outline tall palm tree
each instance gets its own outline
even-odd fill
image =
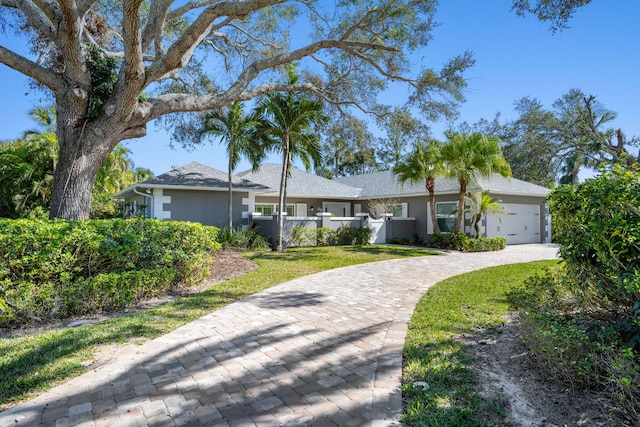
[[[498,138],[486,136],[479,132],[468,134],[463,134],[456,132],[446,132],[447,141],[441,149],[441,155],[444,163],[446,176],[457,179],[460,187],[455,232],[461,231],[464,214],[465,195],[467,191],[467,186],[476,183],[479,178],[487,178],[494,174],[498,174],[505,177],[511,176],[511,169],[502,154]]]
[[[255,114],[244,115],[243,103],[236,102],[224,108],[207,112],[203,116],[202,127],[198,132],[197,138],[201,139],[209,135],[219,138],[220,142],[225,143],[228,157],[228,230],[233,233],[233,187],[232,180],[233,172],[243,156],[248,158],[252,165],[252,170],[257,170],[265,155],[265,150],[258,141],[256,135],[257,118]]]
[[[440,234],[440,229],[437,221],[435,205],[435,178],[443,174],[444,170],[440,155],[441,142],[435,140],[431,140],[426,144],[422,143],[418,143],[404,161],[393,168],[393,172],[398,178],[401,183],[409,182],[416,183],[421,181],[425,181],[425,187],[429,195],[430,214],[434,232],[436,234]]]
[[[313,166],[318,166],[321,162],[321,148],[319,136],[313,129],[315,125],[326,123],[327,118],[322,112],[322,103],[306,98],[299,92],[272,92],[263,97],[259,102],[257,110],[261,117],[258,133],[266,145],[271,149],[282,153],[283,163],[279,192],[275,250],[279,252],[283,250],[282,236],[283,232],[283,216],[286,206],[286,191],[287,183],[293,158],[299,158],[308,171]],[[297,76],[291,71],[289,75],[289,84],[296,84]]]
[[[475,238],[479,238],[479,223],[486,214],[490,213],[496,215],[501,215],[507,212],[503,206],[499,204],[502,200],[492,197],[489,190],[485,190],[481,192],[468,193],[467,196],[471,203],[470,211],[472,215],[472,223],[475,233]]]

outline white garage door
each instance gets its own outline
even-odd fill
[[[507,238],[507,244],[540,243],[540,205],[512,204],[502,204],[507,210],[507,214],[498,216],[488,215],[486,232],[488,237],[495,237],[500,236]]]

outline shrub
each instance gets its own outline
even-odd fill
[[[318,239],[318,232],[316,228],[307,227],[303,226],[293,227],[292,233],[291,246],[305,247],[310,246],[316,246]]]
[[[49,220],[0,220],[0,325],[28,323],[28,319],[36,320],[85,314],[96,310],[103,311],[116,310],[147,297],[159,294],[179,283],[190,285],[198,282],[208,275],[209,253],[220,248],[216,240],[218,229],[191,223],[139,219],[127,220],[51,221]]]
[[[605,171],[601,175],[574,186],[561,186],[550,195],[550,210],[554,219],[555,239],[560,245],[559,253],[566,263],[566,273],[565,278],[576,294],[581,296],[586,303],[598,307],[605,312],[621,326],[620,332],[624,335],[630,345],[640,349],[640,173],[636,170],[627,170],[616,166],[610,171]]]
[[[636,409],[640,403],[640,361],[629,346],[625,344],[617,326],[609,321],[593,314],[584,304],[583,300],[572,293],[573,290],[565,278],[565,265],[527,279],[524,284],[511,290],[507,295],[508,301],[521,311],[521,336],[539,366],[555,379],[575,388],[598,390],[608,396],[613,403],[625,408],[630,417],[637,417]]]
[[[269,244],[266,238],[259,233],[257,228],[250,228],[246,229],[238,228],[232,230],[228,227],[224,227],[219,230],[217,239],[223,249],[268,249]]]
[[[321,247],[326,246],[335,245],[337,241],[337,235],[336,231],[330,228],[326,227],[317,228],[317,246]]]
[[[337,229],[337,234],[338,244],[345,245],[368,245],[372,234],[372,230],[367,227],[357,228],[348,226],[344,226]]]
[[[436,234],[433,235],[428,243],[429,246],[435,248],[468,252],[494,251],[504,249],[506,246],[506,239],[501,237],[485,238],[486,237],[472,238],[461,232],[456,233]]]

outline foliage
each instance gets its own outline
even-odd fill
[[[337,236],[338,244],[345,245],[366,245],[370,244],[370,239],[373,231],[367,227],[359,227],[341,226],[337,231]]]
[[[393,108],[384,109],[384,115],[378,116],[378,126],[386,131],[386,137],[379,139],[377,151],[377,156],[380,161],[380,169],[385,170],[396,168],[400,166],[402,158],[406,155],[409,147],[417,145],[428,138],[428,127],[415,118],[407,107],[395,107]]]
[[[420,142],[414,145],[414,150],[405,158],[403,162],[393,168],[393,173],[398,176],[399,183],[404,183],[408,181],[413,183],[424,181],[426,189],[429,195],[429,205],[430,213],[433,229],[435,234],[440,234],[440,229],[437,220],[435,204],[435,179],[445,174],[445,169],[443,159],[440,152],[442,144],[435,140],[430,140],[427,144]]]
[[[295,246],[317,246],[321,247],[335,245],[368,245],[370,241],[372,230],[366,227],[357,227],[343,226],[336,230],[326,227],[313,228],[300,226],[302,227],[295,227],[292,232],[292,244]]]
[[[516,264],[488,268],[457,276],[438,283],[427,292],[418,303],[409,324],[409,330],[405,341],[402,392],[404,404],[403,426],[472,426],[476,427],[488,425],[487,420],[495,420],[497,416],[504,417],[505,409],[482,397],[477,388],[478,381],[472,369],[474,361],[467,355],[463,341],[458,339],[461,335],[476,334],[483,330],[500,328],[504,323],[504,318],[509,308],[504,297],[511,287],[520,283],[528,277],[557,261],[543,261],[534,263]],[[430,386],[426,389],[413,384],[418,381],[424,381]]]
[[[411,103],[430,117],[455,116],[455,111],[464,98],[464,71],[474,64],[470,53],[465,53],[445,63],[439,70],[427,67],[416,71],[408,60],[411,54],[426,47],[432,38],[437,1],[383,0],[364,2],[289,2],[249,0],[241,2],[123,2],[105,1],[71,2],[69,7],[52,7],[50,2],[9,2],[0,6],[0,13],[5,18],[1,30],[12,38],[11,46],[29,46],[24,48],[0,50],[0,62],[32,79],[35,86],[54,98],[63,125],[57,128],[61,167],[56,169],[51,207],[52,215],[83,220],[89,217],[91,189],[97,168],[111,149],[124,140],[146,136],[148,122],[162,118],[170,128],[190,115],[261,97],[274,91],[306,91],[341,110],[359,107],[362,111],[377,111],[377,95],[393,81],[408,86]],[[303,81],[276,83],[282,70],[297,61],[301,62]],[[290,36],[294,21],[295,27],[308,29],[308,34],[291,43]],[[73,200],[64,193],[69,187],[75,192]]]
[[[30,216],[30,212],[37,208],[49,209],[52,195],[54,173],[58,162],[59,150],[57,138],[51,130],[56,120],[56,109],[52,107],[37,107],[30,111],[31,116],[43,130],[28,130],[23,138],[0,144],[0,217],[11,218],[22,218]],[[130,185],[153,177],[153,173],[147,169],[134,166],[130,158],[131,151],[126,147],[118,145],[109,153],[96,175],[92,192],[90,216],[95,219],[114,218],[122,216],[121,206],[112,199],[113,194]]]
[[[495,251],[504,249],[506,246],[506,239],[502,237],[497,237],[487,238],[483,237],[477,238],[471,238],[464,233],[460,232],[456,232],[452,233],[433,234],[427,244],[430,247],[447,250],[453,250],[467,252],[472,252]]]
[[[542,21],[549,21],[550,25],[550,29],[554,32],[568,28],[568,22],[577,10],[591,2],[591,0],[513,0],[513,4],[512,9],[520,16],[525,16],[525,14],[532,14]]]
[[[480,222],[487,214],[502,215],[507,213],[506,209],[500,204],[501,200],[493,197],[490,194],[490,190],[485,190],[481,192],[467,193],[466,197],[470,200],[471,204],[468,210],[471,214],[472,218],[472,225],[475,232],[475,237],[477,240],[480,236],[479,225]]]
[[[176,284],[195,284],[208,274],[209,253],[221,247],[216,241],[218,229],[189,223],[137,219],[131,220],[50,221],[49,220],[0,220],[0,324],[20,324],[43,320],[119,309],[145,298],[161,294]]]
[[[245,115],[243,104],[239,102],[234,103],[222,109],[209,111],[202,113],[198,126],[191,131],[182,133],[180,137],[200,143],[208,137],[218,138],[225,146],[228,158],[227,178],[228,184],[228,217],[227,228],[229,232],[233,232],[233,224],[232,220],[233,214],[232,208],[233,204],[233,172],[238,165],[242,157],[246,157],[251,163],[253,171],[257,170],[265,155],[265,147],[257,141],[256,130],[258,119],[255,113]]]
[[[511,290],[507,295],[508,299],[521,313],[521,335],[528,348],[541,368],[556,380],[575,388],[596,390],[608,397],[612,404],[623,407],[631,418],[640,420],[637,408],[640,403],[640,359],[630,346],[626,344],[615,324],[593,313],[583,305],[583,301],[566,279],[566,263],[562,268],[557,267],[533,276]]]
[[[25,336],[0,340],[0,371],[3,375],[0,385],[0,410],[11,404],[34,395],[86,371],[86,361],[94,358],[99,346],[106,344],[122,344],[152,339],[167,333],[187,323],[254,293],[289,280],[332,268],[396,258],[431,255],[435,253],[424,250],[378,246],[362,247],[345,247],[289,249],[286,253],[260,252],[242,254],[259,265],[258,269],[229,281],[218,284],[200,293],[184,297],[153,308],[113,318],[104,322],[76,327],[30,334]]]
[[[511,170],[509,165],[503,157],[498,139],[494,137],[488,137],[479,132],[474,132],[470,134],[463,134],[456,132],[446,132],[447,141],[439,151],[444,165],[446,176],[457,179],[460,187],[459,192],[457,216],[455,231],[461,231],[464,213],[465,196],[467,191],[467,186],[475,184],[480,177],[487,178],[494,174],[498,174],[505,177],[511,176]]]
[[[367,202],[367,207],[370,217],[374,219],[378,219],[382,218],[383,214],[392,214],[396,205],[401,201],[396,198],[381,198],[379,199],[369,199]]]
[[[221,245],[223,249],[245,249],[249,250],[268,249],[269,245],[268,241],[259,233],[257,228],[250,228],[245,229],[241,227],[233,230],[226,227],[220,229],[218,233],[217,240]]]
[[[315,167],[321,163],[321,151],[320,142],[314,128],[326,122],[328,118],[323,112],[323,106],[321,102],[306,97],[300,92],[290,92],[284,93],[270,92],[260,100],[256,108],[258,118],[257,135],[264,147],[282,154],[283,161],[281,178],[279,187],[278,212],[285,212],[287,188],[287,184],[293,160],[297,158],[303,163],[307,170],[311,169],[312,163]],[[283,220],[282,215],[278,215],[276,229],[274,247],[276,251],[283,251]],[[292,66],[289,70],[288,83],[295,84],[299,78]]]
[[[104,105],[109,99],[114,89],[114,86],[117,81],[117,69],[119,62],[116,58],[109,56],[96,44],[89,44],[86,49],[87,52],[86,63],[91,79],[91,92],[89,95],[89,101],[87,117],[93,119],[101,116],[104,112]]]
[[[576,295],[581,295],[585,302],[607,313],[609,317],[619,325],[620,331],[632,346],[640,348],[640,172],[616,166],[611,170],[575,186],[563,186],[555,190],[549,197],[550,210],[554,219],[555,239],[560,245],[559,253],[566,262],[566,279]]]
[[[369,145],[373,137],[365,122],[352,116],[346,116],[337,112],[328,115],[334,118],[329,125],[321,128],[323,137],[322,150],[322,165],[316,169],[316,173],[329,179],[343,176],[363,174],[379,170],[374,149]]]

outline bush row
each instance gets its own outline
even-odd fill
[[[472,252],[495,251],[504,249],[506,246],[506,239],[502,237],[496,237],[488,238],[484,237],[476,238],[471,238],[464,233],[460,232],[455,233],[434,234],[428,242],[428,246],[440,249],[461,251],[468,252]]]
[[[316,228],[302,227],[295,227],[292,231],[292,237],[290,243],[291,246],[320,246],[343,245],[368,245],[370,241],[372,230],[366,227],[359,228],[347,226],[343,226],[336,230],[325,227]]]
[[[139,219],[125,220],[53,221],[25,220],[0,220],[0,325],[22,324],[34,321],[115,310],[149,297],[161,294],[179,283],[189,285],[200,281],[208,274],[209,254],[220,247],[216,240],[218,229],[191,223]]]

